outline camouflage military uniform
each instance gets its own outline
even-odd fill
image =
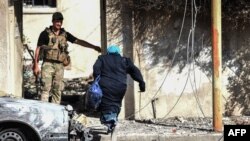
[[[64,67],[62,63],[58,63],[44,62],[42,66],[42,72],[41,70],[42,80],[42,89],[41,100],[44,101],[48,101],[49,99],[49,95],[51,91],[52,97],[51,102],[60,104],[61,100],[61,93],[63,89],[62,81],[63,79],[64,70],[63,66]],[[51,87],[52,86],[54,87]]]

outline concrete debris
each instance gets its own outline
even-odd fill
[[[89,86],[89,84],[93,81],[93,77],[91,76],[87,77],[82,77],[69,79],[65,78],[64,81],[64,88],[63,95],[84,95],[86,91]],[[27,98],[31,99],[35,97],[36,97],[37,93],[35,81],[35,77],[33,74],[32,69],[32,65],[25,65],[24,68],[24,94],[25,98]]]

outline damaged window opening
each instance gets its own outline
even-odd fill
[[[55,0],[23,0],[23,6],[30,7],[48,7],[55,8],[57,4],[57,1]]]

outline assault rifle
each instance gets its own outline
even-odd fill
[[[41,84],[40,86],[41,83],[41,79],[40,81],[39,75],[35,75],[35,79],[36,91],[38,97],[37,98],[40,96],[40,92],[41,88],[40,89]],[[33,65],[35,62],[34,51],[29,48],[27,44],[24,45],[32,59]]]

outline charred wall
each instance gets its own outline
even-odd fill
[[[147,82],[147,93],[148,97],[143,99],[135,95],[135,112],[141,109],[137,101],[141,101],[142,105],[147,105],[142,108],[148,114],[143,115],[149,117],[153,115],[150,100],[159,98],[166,99],[167,106],[164,102],[159,102],[158,107],[158,112],[164,112],[166,115],[176,103],[171,101],[181,99],[175,108],[176,109],[173,115],[184,115],[199,116],[202,114],[208,116],[212,116],[212,88],[211,81],[212,83],[211,32],[211,4],[209,0],[195,1],[180,1],[176,0],[160,1],[141,0],[139,1],[128,1],[126,5],[129,5],[128,9],[132,11],[131,19],[127,19],[129,22],[132,18],[133,34],[127,35],[132,37],[133,47],[132,49],[134,62],[140,67]],[[229,116],[232,115],[249,115],[249,106],[250,102],[249,91],[249,68],[249,49],[250,42],[249,27],[250,3],[246,0],[235,1],[229,0],[222,0],[222,46],[223,68],[223,100],[224,114]],[[126,38],[122,36],[128,27],[122,25],[121,4],[119,1],[113,2],[109,1],[107,14],[108,20],[108,42],[119,44],[123,47]],[[184,75],[187,79],[176,81],[176,89],[172,91],[169,88],[171,80],[181,79]],[[190,113],[183,113],[183,105],[190,102],[190,110],[184,109]],[[203,73],[206,78],[198,81],[198,73]],[[199,112],[192,114],[192,108],[197,107]],[[160,109],[161,105],[166,105],[165,109]],[[123,48],[123,52],[126,56],[127,51]],[[190,97],[195,97],[192,101]]]

